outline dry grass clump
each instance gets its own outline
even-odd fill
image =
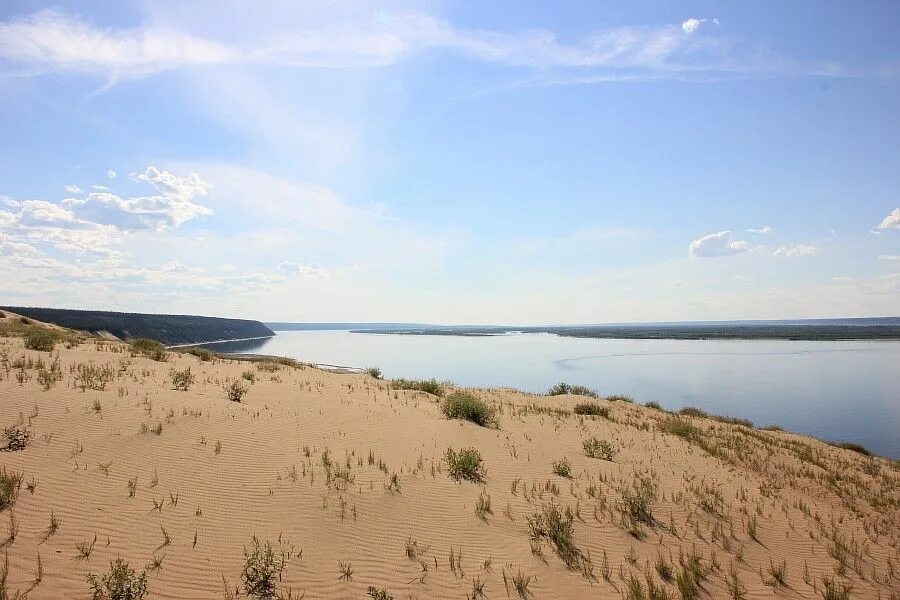
[[[53,332],[47,329],[34,328],[25,335],[24,347],[31,350],[49,352],[53,350],[57,338]]]
[[[27,428],[21,427],[9,427],[4,429],[2,437],[0,437],[0,452],[5,451],[11,452],[14,451],[20,451],[25,449],[31,437],[31,433]]]
[[[138,600],[144,597],[148,590],[148,578],[145,570],[138,574],[122,558],[116,558],[115,562],[110,562],[110,570],[100,577],[92,573],[88,575],[87,580],[91,587],[93,600]]]
[[[865,456],[872,456],[872,452],[865,447],[861,444],[854,442],[845,441],[843,442],[828,442],[831,446],[848,450],[861,454]]]
[[[276,553],[271,543],[267,541],[262,545],[254,535],[249,550],[244,547],[245,565],[241,575],[245,595],[252,598],[268,599],[276,596],[276,583],[280,580],[287,563],[288,557],[284,551]]]
[[[448,465],[450,477],[458,481],[463,480],[478,482],[483,481],[486,473],[483,465],[483,461],[480,453],[477,449],[471,448],[466,448],[456,451],[452,448],[448,448],[445,455],[445,459]]]
[[[249,388],[243,384],[237,378],[232,380],[228,380],[223,386],[226,398],[231,401],[236,402],[241,402],[244,396],[249,390]]]
[[[83,391],[89,389],[97,391],[102,391],[106,389],[107,384],[114,380],[115,376],[115,372],[109,364],[97,365],[90,363],[79,363],[76,367],[74,378],[76,386]]]
[[[130,346],[132,354],[145,356],[159,362],[166,362],[167,356],[164,345],[158,341],[145,338],[139,338],[131,341]]]
[[[187,391],[190,386],[195,382],[195,378],[192,374],[189,366],[185,369],[180,371],[174,369],[170,371],[170,377],[174,390]]]
[[[610,408],[594,402],[583,402],[575,405],[574,409],[574,413],[579,415],[598,416],[608,418],[610,414]]]
[[[727,415],[720,415],[707,412],[699,408],[689,406],[683,408],[678,411],[681,415],[700,418],[706,418],[729,424],[745,426],[745,427],[752,428],[754,424],[750,420],[742,418],[731,417]]]
[[[0,471],[0,510],[3,510],[13,505],[16,499],[24,477],[23,474],[12,471],[7,471],[4,466]]]
[[[398,390],[411,390],[425,392],[437,396],[444,396],[444,391],[443,386],[434,378],[427,380],[409,380],[400,378],[391,380],[391,388]]]
[[[564,382],[560,382],[549,389],[547,393],[548,396],[567,395],[572,395],[585,396],[595,398],[599,398],[599,394],[594,390],[585,386],[577,385],[572,386]]]
[[[595,458],[608,461],[612,461],[615,455],[615,450],[612,445],[608,441],[599,439],[595,437],[591,437],[583,440],[583,446],[585,455],[591,458]]]
[[[465,392],[456,392],[447,397],[442,404],[442,410],[448,419],[463,419],[474,423],[483,427],[487,427],[496,424],[496,411],[495,409],[473,395]]]
[[[576,545],[574,539],[574,514],[568,506],[564,511],[554,504],[550,504],[527,518],[528,526],[532,540],[539,543],[545,541],[549,543],[562,561],[570,568],[586,572],[590,567],[589,560]]]
[[[186,350],[185,351],[186,354],[190,354],[198,357],[201,361],[206,362],[212,361],[216,356],[216,354],[209,350],[205,348],[199,347],[194,347]]]
[[[570,461],[565,457],[558,460],[552,462],[552,470],[554,474],[566,478],[570,478],[572,474],[572,466]]]

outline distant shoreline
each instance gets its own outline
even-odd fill
[[[260,336],[240,338],[215,340],[172,345],[165,346],[167,349],[171,349],[218,344],[233,342],[251,341],[253,340],[266,339],[274,337],[274,333],[273,335]]]
[[[487,337],[503,335],[544,333],[564,337],[606,339],[679,340],[769,340],[802,341],[843,341],[900,340],[900,325],[857,325],[841,326],[819,325],[761,325],[757,326],[730,326],[721,327],[699,326],[675,326],[663,327],[643,326],[621,327],[602,326],[594,327],[491,327],[487,328],[467,327],[439,328],[355,329],[350,332],[363,334],[474,337]]]

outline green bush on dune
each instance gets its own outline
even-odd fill
[[[470,393],[462,392],[456,392],[447,397],[442,404],[442,410],[448,419],[463,419],[474,423],[483,427],[487,427],[496,423],[496,410]]]

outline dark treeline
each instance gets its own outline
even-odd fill
[[[226,339],[271,336],[275,333],[259,321],[185,315],[169,315],[76,310],[9,306],[1,308],[29,318],[54,324],[71,329],[93,333],[107,332],[123,340],[141,338],[155,339],[167,345],[187,344]]]

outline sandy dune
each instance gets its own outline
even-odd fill
[[[656,565],[659,556],[678,574],[694,565],[701,597],[728,598],[741,587],[745,598],[822,598],[825,576],[852,587],[852,598],[900,598],[900,474],[897,463],[865,456],[801,436],[752,429],[705,419],[683,419],[694,428],[686,438],[661,431],[669,414],[625,402],[597,401],[611,410],[608,418],[571,414],[581,396],[541,397],[505,390],[473,390],[475,395],[500,409],[495,429],[444,417],[438,396],[398,389],[371,377],[284,366],[269,372],[247,362],[203,361],[192,355],[170,353],[167,363],[131,355],[124,343],[90,341],[68,349],[60,343],[52,353],[25,350],[21,338],[0,338],[0,426],[27,428],[31,435],[26,449],[0,453],[0,466],[25,475],[15,503],[0,512],[0,540],[13,520],[17,533],[0,551],[9,556],[8,593],[29,590],[28,598],[90,598],[87,573],[104,573],[118,556],[139,570],[149,568],[149,598],[221,598],[241,582],[245,548],[255,536],[290,554],[278,592],[304,598],[366,598],[369,585],[386,590],[395,598],[519,598],[511,578],[518,573],[532,577],[525,593],[534,598],[636,598],[637,581],[646,595],[649,579],[672,598],[681,598],[677,582],[665,583]],[[527,518],[548,505],[571,509],[579,562],[568,568],[549,541],[532,541]],[[449,446],[478,448],[488,473],[483,485],[452,480],[442,457]],[[642,477],[656,490],[651,522],[633,526],[623,515],[622,493]],[[110,365],[113,377],[102,391],[76,388],[77,364]],[[226,399],[221,384],[249,370],[255,378],[241,404]],[[616,452],[612,462],[586,457],[581,442],[591,435],[610,442]],[[169,370],[189,367],[197,381],[186,391],[173,390]],[[62,378],[48,387],[37,375],[58,357]],[[552,463],[565,456],[572,462],[570,478],[554,475]],[[489,495],[492,513],[475,514],[480,494]],[[351,564],[352,577],[342,579],[340,563]],[[784,586],[772,577],[783,560]],[[35,584],[39,554],[43,574]],[[134,497],[129,496],[129,480],[136,480]],[[59,521],[54,532],[50,526],[51,512]],[[90,556],[78,557],[80,543]]]

